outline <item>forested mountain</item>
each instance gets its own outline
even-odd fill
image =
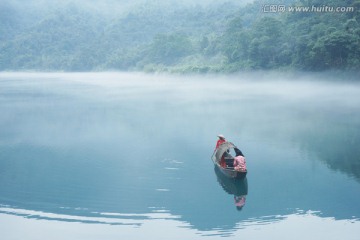
[[[322,1],[318,0],[280,1],[254,1],[246,5],[233,1],[200,2],[193,4],[189,0],[186,4],[179,1],[140,1],[135,4],[126,4],[127,1],[86,1],[74,3],[70,1],[26,1],[1,1],[0,6],[0,70],[78,71],[123,70],[187,72],[229,72],[256,69],[287,69],[321,71],[330,69],[353,70],[360,70],[360,0],[341,0]]]

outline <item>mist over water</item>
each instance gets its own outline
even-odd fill
[[[229,239],[250,238],[271,238],[286,239],[294,230],[302,234],[294,238],[321,239],[356,239],[359,234],[360,164],[359,153],[360,135],[360,85],[344,77],[324,74],[282,74],[274,72],[250,73],[229,76],[209,75],[205,76],[187,75],[183,76],[151,75],[136,73],[0,73],[0,213],[0,230],[5,239],[117,239],[122,237],[156,239],[217,239],[221,236]],[[246,157],[249,171],[246,182],[236,182],[219,175],[210,159],[219,132],[223,134],[243,151]],[[235,205],[235,197],[246,197],[245,206],[239,211]],[[23,231],[12,231],[21,227]]]

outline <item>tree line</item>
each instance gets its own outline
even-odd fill
[[[328,1],[310,0],[289,1],[280,1],[285,6],[346,6],[353,7],[354,11],[346,12],[267,12],[262,8],[267,1],[256,1],[245,6],[239,6],[232,2],[205,6],[177,6],[162,8],[155,4],[148,3],[115,17],[101,12],[87,11],[78,6],[70,4],[54,11],[50,11],[36,17],[25,13],[8,3],[0,3],[0,71],[34,70],[45,71],[100,71],[104,70],[190,72],[234,72],[244,70],[269,69],[288,69],[314,71],[321,71],[333,69],[346,70],[360,70],[360,0],[349,0],[345,1],[335,0]]]

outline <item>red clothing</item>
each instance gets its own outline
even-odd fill
[[[219,139],[216,144],[216,147],[214,151],[216,151],[216,150],[221,144],[226,142],[226,140],[224,139]],[[224,156],[222,156],[220,161],[220,165],[221,167],[226,168],[226,164],[225,161]]]
[[[214,149],[216,149],[223,143],[227,141],[224,139],[219,139],[216,144],[216,148]]]
[[[224,168],[226,168],[227,165],[226,164],[224,157],[222,157],[220,161],[220,166]]]

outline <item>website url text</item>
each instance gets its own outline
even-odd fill
[[[338,6],[338,7],[322,5],[323,6],[289,6],[277,4],[267,4],[262,6],[262,11],[265,13],[272,13],[293,12],[299,12],[320,13],[342,13],[355,12],[355,7],[349,6]]]

